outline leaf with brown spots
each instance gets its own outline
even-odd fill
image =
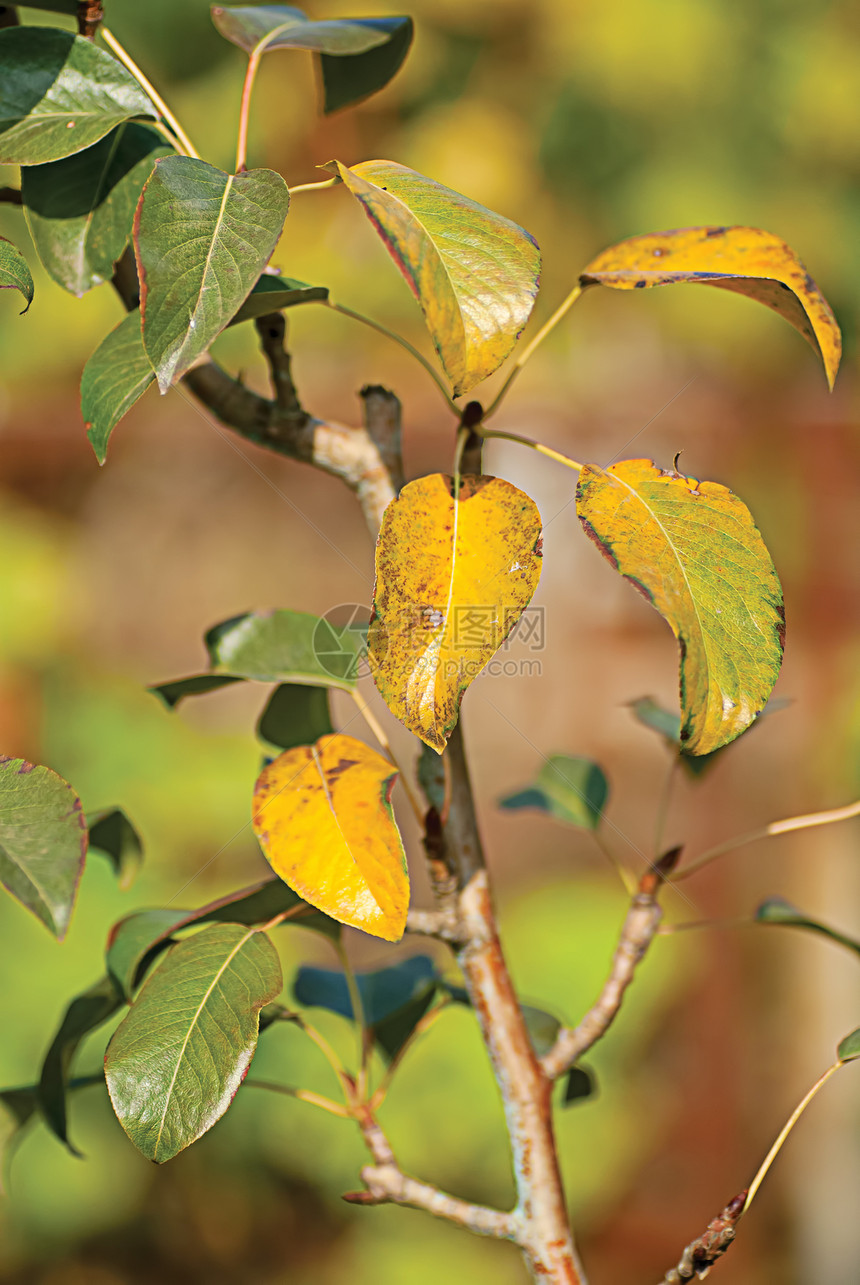
[[[794,251],[783,240],[763,230],[741,226],[703,227],[672,230],[634,237],[621,242],[598,255],[580,274],[581,285],[601,284],[616,289],[638,289],[674,283],[686,283],[710,285],[742,294],[771,308],[798,330],[821,357],[831,390],[841,359],[842,344],[840,330],[828,303]]]
[[[778,676],[783,652],[784,619],[781,587],[769,553],[747,507],[727,487],[662,470],[649,460],[628,460],[605,469],[589,464],[582,469],[576,496],[578,516],[587,533],[624,577],[632,582],[667,620],[680,644],[681,743],[686,754],[705,755],[736,738],[760,716]]]
[[[277,875],[310,904],[337,920],[387,940],[398,941],[404,932],[409,899],[409,879],[401,840],[389,798],[398,773],[391,763],[359,740],[339,734],[322,736],[315,744],[287,750],[265,767],[256,784],[253,807],[253,827],[265,855]]]
[[[464,476],[457,494],[452,477],[435,473],[407,484],[385,511],[377,544],[374,614],[368,636],[369,659],[377,687],[394,714],[429,746],[441,753],[458,719],[461,697],[514,628],[536,590],[541,570],[541,518],[532,499],[507,481],[485,476]]]

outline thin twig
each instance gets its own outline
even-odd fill
[[[243,1087],[253,1087],[285,1096],[316,1106],[340,1118],[350,1118],[350,1111],[344,1106],[313,1092],[279,1084],[275,1082],[252,1078],[245,1081]]]
[[[200,157],[181,125],[162,97],[109,29],[102,25],[101,34],[105,42],[115,56],[138,82],[152,101],[178,140],[187,155],[196,159]]]
[[[249,55],[243,87],[240,107],[235,172],[239,174],[245,170],[246,166],[249,118],[251,97],[263,49],[259,45]]]
[[[735,1239],[737,1224],[743,1212],[747,1194],[745,1190],[735,1197],[708,1226],[704,1233],[686,1247],[678,1264],[662,1278],[660,1285],[680,1285],[695,1278],[702,1279],[707,1275],[711,1267],[726,1251]]]
[[[498,410],[519,374],[534,352],[564,317],[583,292],[583,286],[578,283],[566,297],[552,315],[522,351],[498,393],[485,413],[484,419],[490,418]]]

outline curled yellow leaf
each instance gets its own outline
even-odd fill
[[[425,743],[441,753],[457,721],[463,693],[509,635],[535,592],[541,570],[541,518],[531,498],[505,480],[484,476],[463,476],[457,495],[452,477],[435,473],[407,484],[385,511],[377,544],[374,613],[368,636],[368,654],[377,687],[394,714]]]
[[[253,805],[253,828],[265,855],[276,874],[306,901],[336,920],[387,940],[398,941],[404,932],[409,899],[409,881],[404,851],[389,799],[397,774],[391,763],[359,740],[338,733],[321,737],[314,745],[297,747],[281,754],[263,770],[256,784]]]

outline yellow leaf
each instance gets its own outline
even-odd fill
[[[589,464],[583,468],[577,490],[577,512],[585,531],[624,577],[632,582],[667,620],[680,643],[681,744],[685,754],[708,754],[737,737],[759,716],[778,677],[783,653],[784,617],[781,587],[771,559],[747,506],[725,486],[662,470],[649,460],[628,460],[604,469]]]
[[[763,230],[738,226],[724,226],[679,229],[634,237],[621,242],[598,255],[579,275],[584,287],[596,283],[618,289],[645,288],[674,283],[698,283],[730,290],[758,301],[773,310],[795,327],[821,356],[831,390],[841,359],[841,333],[828,303],[798,257],[783,240]]]
[[[462,694],[511,632],[537,587],[541,565],[541,517],[531,497],[504,480],[483,476],[464,476],[455,501],[453,479],[436,473],[407,484],[385,511],[377,544],[374,613],[368,637],[368,653],[376,685],[394,714],[429,746],[441,753],[457,721]]]
[[[347,188],[358,199],[403,274],[421,308],[455,396],[466,392],[493,373],[509,355],[530,315],[538,289],[541,253],[532,236],[517,224],[411,169],[391,161],[375,160],[347,168],[339,162],[332,162]]]
[[[397,773],[390,762],[356,739],[335,733],[321,737],[314,746],[302,746],[284,752],[264,769],[255,785],[253,827],[265,855],[276,874],[309,903],[339,921],[386,940],[398,941],[404,932],[409,899],[409,880],[403,847],[389,799]]]

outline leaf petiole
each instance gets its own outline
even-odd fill
[[[485,420],[492,416],[500,407],[521,370],[539,346],[564,317],[583,292],[584,287],[578,283],[570,292],[552,315],[522,351],[498,393],[484,414]]]
[[[473,427],[473,431],[486,439],[494,438],[513,441],[525,446],[578,472],[582,470],[583,465],[567,456],[542,444],[515,433],[499,430],[485,429],[481,423]]]
[[[290,186],[290,192],[291,196],[300,193],[319,190],[328,189],[342,184],[342,180],[339,174],[327,180]]]
[[[294,1088],[269,1081],[256,1079],[247,1079],[244,1087],[254,1087],[285,1096],[314,1105],[336,1116],[346,1119],[350,1118],[350,1113],[346,1107],[314,1092]]]
[[[201,158],[179,122],[158,92],[110,30],[102,25],[100,32],[105,42],[115,56],[138,82],[151,99],[180,146],[178,150],[182,153],[195,159]]]

